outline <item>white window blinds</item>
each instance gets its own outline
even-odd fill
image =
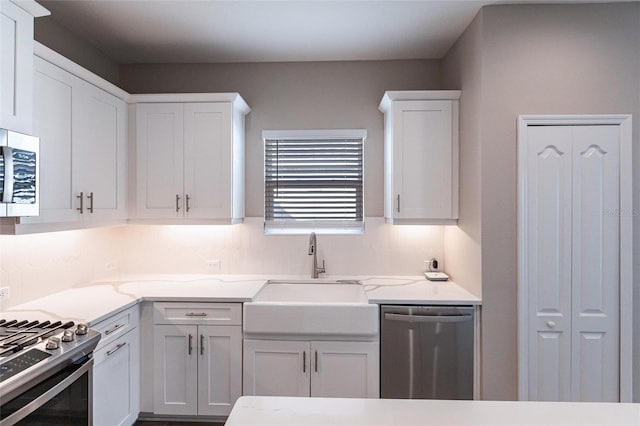
[[[363,232],[363,143],[367,132],[363,130],[336,130],[334,131],[294,131],[284,132],[266,131],[262,133],[265,143],[265,231],[270,232],[306,232],[310,230],[329,230],[333,232]]]

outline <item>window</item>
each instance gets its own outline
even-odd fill
[[[363,148],[366,130],[293,131],[263,131],[263,137],[265,144],[265,233],[305,233],[311,231],[329,233],[362,233],[364,225],[363,198]]]

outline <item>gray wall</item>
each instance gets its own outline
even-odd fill
[[[212,92],[239,92],[252,109],[246,120],[246,216],[260,218],[263,214],[263,145],[260,132],[267,129],[299,129],[366,128],[369,136],[365,143],[365,215],[370,216],[383,216],[383,116],[377,108],[385,90],[439,89],[441,84],[440,60],[409,60],[400,61],[316,62],[291,63],[205,64],[147,64],[125,65],[121,67],[121,87],[131,93]]]
[[[472,60],[455,61],[463,44],[480,43],[480,107],[477,111],[481,125],[479,129],[481,173],[480,195],[481,215],[483,320],[482,333],[483,357],[483,398],[488,399],[513,399],[517,397],[517,339],[516,140],[516,119],[519,114],[586,114],[631,113],[637,118],[640,110],[640,6],[637,2],[601,5],[564,5],[496,6],[483,8],[481,30],[470,26],[461,43],[444,62],[455,69],[467,65]],[[635,217],[635,307],[639,306],[638,275],[640,262],[639,233],[640,218]],[[634,209],[640,205],[638,194],[640,151],[634,149]],[[462,87],[468,84],[477,88],[476,76],[462,73]],[[638,312],[634,313],[636,355],[640,341]],[[640,123],[636,118],[633,129],[634,145],[638,146]],[[639,365],[635,365],[636,401],[640,384]],[[477,45],[473,50],[477,56]]]
[[[74,35],[66,28],[58,23],[50,16],[35,18],[34,31],[34,39],[39,42],[98,75],[116,85],[119,83],[119,65],[92,45]]]

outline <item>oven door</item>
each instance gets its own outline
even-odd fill
[[[45,380],[38,383],[20,395],[7,402],[3,401],[0,407],[0,426],[7,426],[16,424],[33,426],[40,425],[92,425],[92,376],[93,358],[84,357],[84,359],[68,366]]]

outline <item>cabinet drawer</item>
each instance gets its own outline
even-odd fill
[[[96,351],[112,342],[129,331],[138,326],[139,318],[138,306],[137,305],[100,322],[91,328],[101,333],[101,338],[96,349]]]
[[[239,303],[185,303],[159,302],[154,304],[154,324],[197,324],[220,325],[242,325],[242,305]]]

